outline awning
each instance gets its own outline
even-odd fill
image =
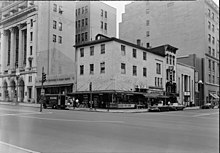
[[[213,93],[210,93],[210,97],[211,96],[216,99],[218,99],[219,98],[217,94]]]

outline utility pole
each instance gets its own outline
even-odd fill
[[[89,85],[90,95],[90,109],[92,109],[92,83],[91,81]]]

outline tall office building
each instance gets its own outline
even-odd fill
[[[95,36],[98,34],[102,34],[109,37],[116,37],[116,9],[104,3],[97,1],[78,1],[80,2],[76,2],[76,8],[75,13],[76,17],[75,26],[76,30],[75,41],[76,44],[79,44],[94,40],[95,40]]]
[[[119,26],[119,38],[125,40],[135,43],[138,43],[147,48],[154,47],[161,44],[171,44],[179,49],[177,53],[178,57],[183,57],[193,53],[200,59],[200,67],[195,70],[199,72],[198,79],[202,81],[202,89],[199,94],[202,94],[202,103],[209,100],[211,98],[217,99],[217,96],[211,96],[214,94],[219,95],[219,21],[219,7],[211,0],[198,0],[196,1],[149,1],[133,2],[125,6],[125,12],[122,16],[122,21]],[[192,62],[192,66],[194,66]]]
[[[40,95],[41,81],[42,67],[47,75],[47,80],[44,85],[45,85],[46,93],[61,93],[72,92],[74,89],[75,78],[74,74],[74,62],[75,58],[73,45],[75,41],[75,2],[67,1],[2,1],[1,3],[0,16],[1,14],[0,23],[1,41],[0,52],[0,65],[0,100],[7,101],[12,101],[16,99],[20,102],[36,102]]]

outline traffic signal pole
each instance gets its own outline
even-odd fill
[[[41,92],[43,91],[43,79],[44,71],[44,67],[42,67],[42,74],[41,87]],[[42,112],[42,104],[43,102],[42,93],[41,93],[41,97],[40,106],[40,112]]]
[[[40,112],[42,112],[43,98],[42,98],[45,93],[45,92],[43,88],[43,84],[46,80],[46,74],[44,72],[44,67],[42,67],[42,74],[41,87],[41,95],[40,108]]]

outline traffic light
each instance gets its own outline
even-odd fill
[[[44,73],[42,73],[42,82],[43,84],[46,80],[46,74]]]

